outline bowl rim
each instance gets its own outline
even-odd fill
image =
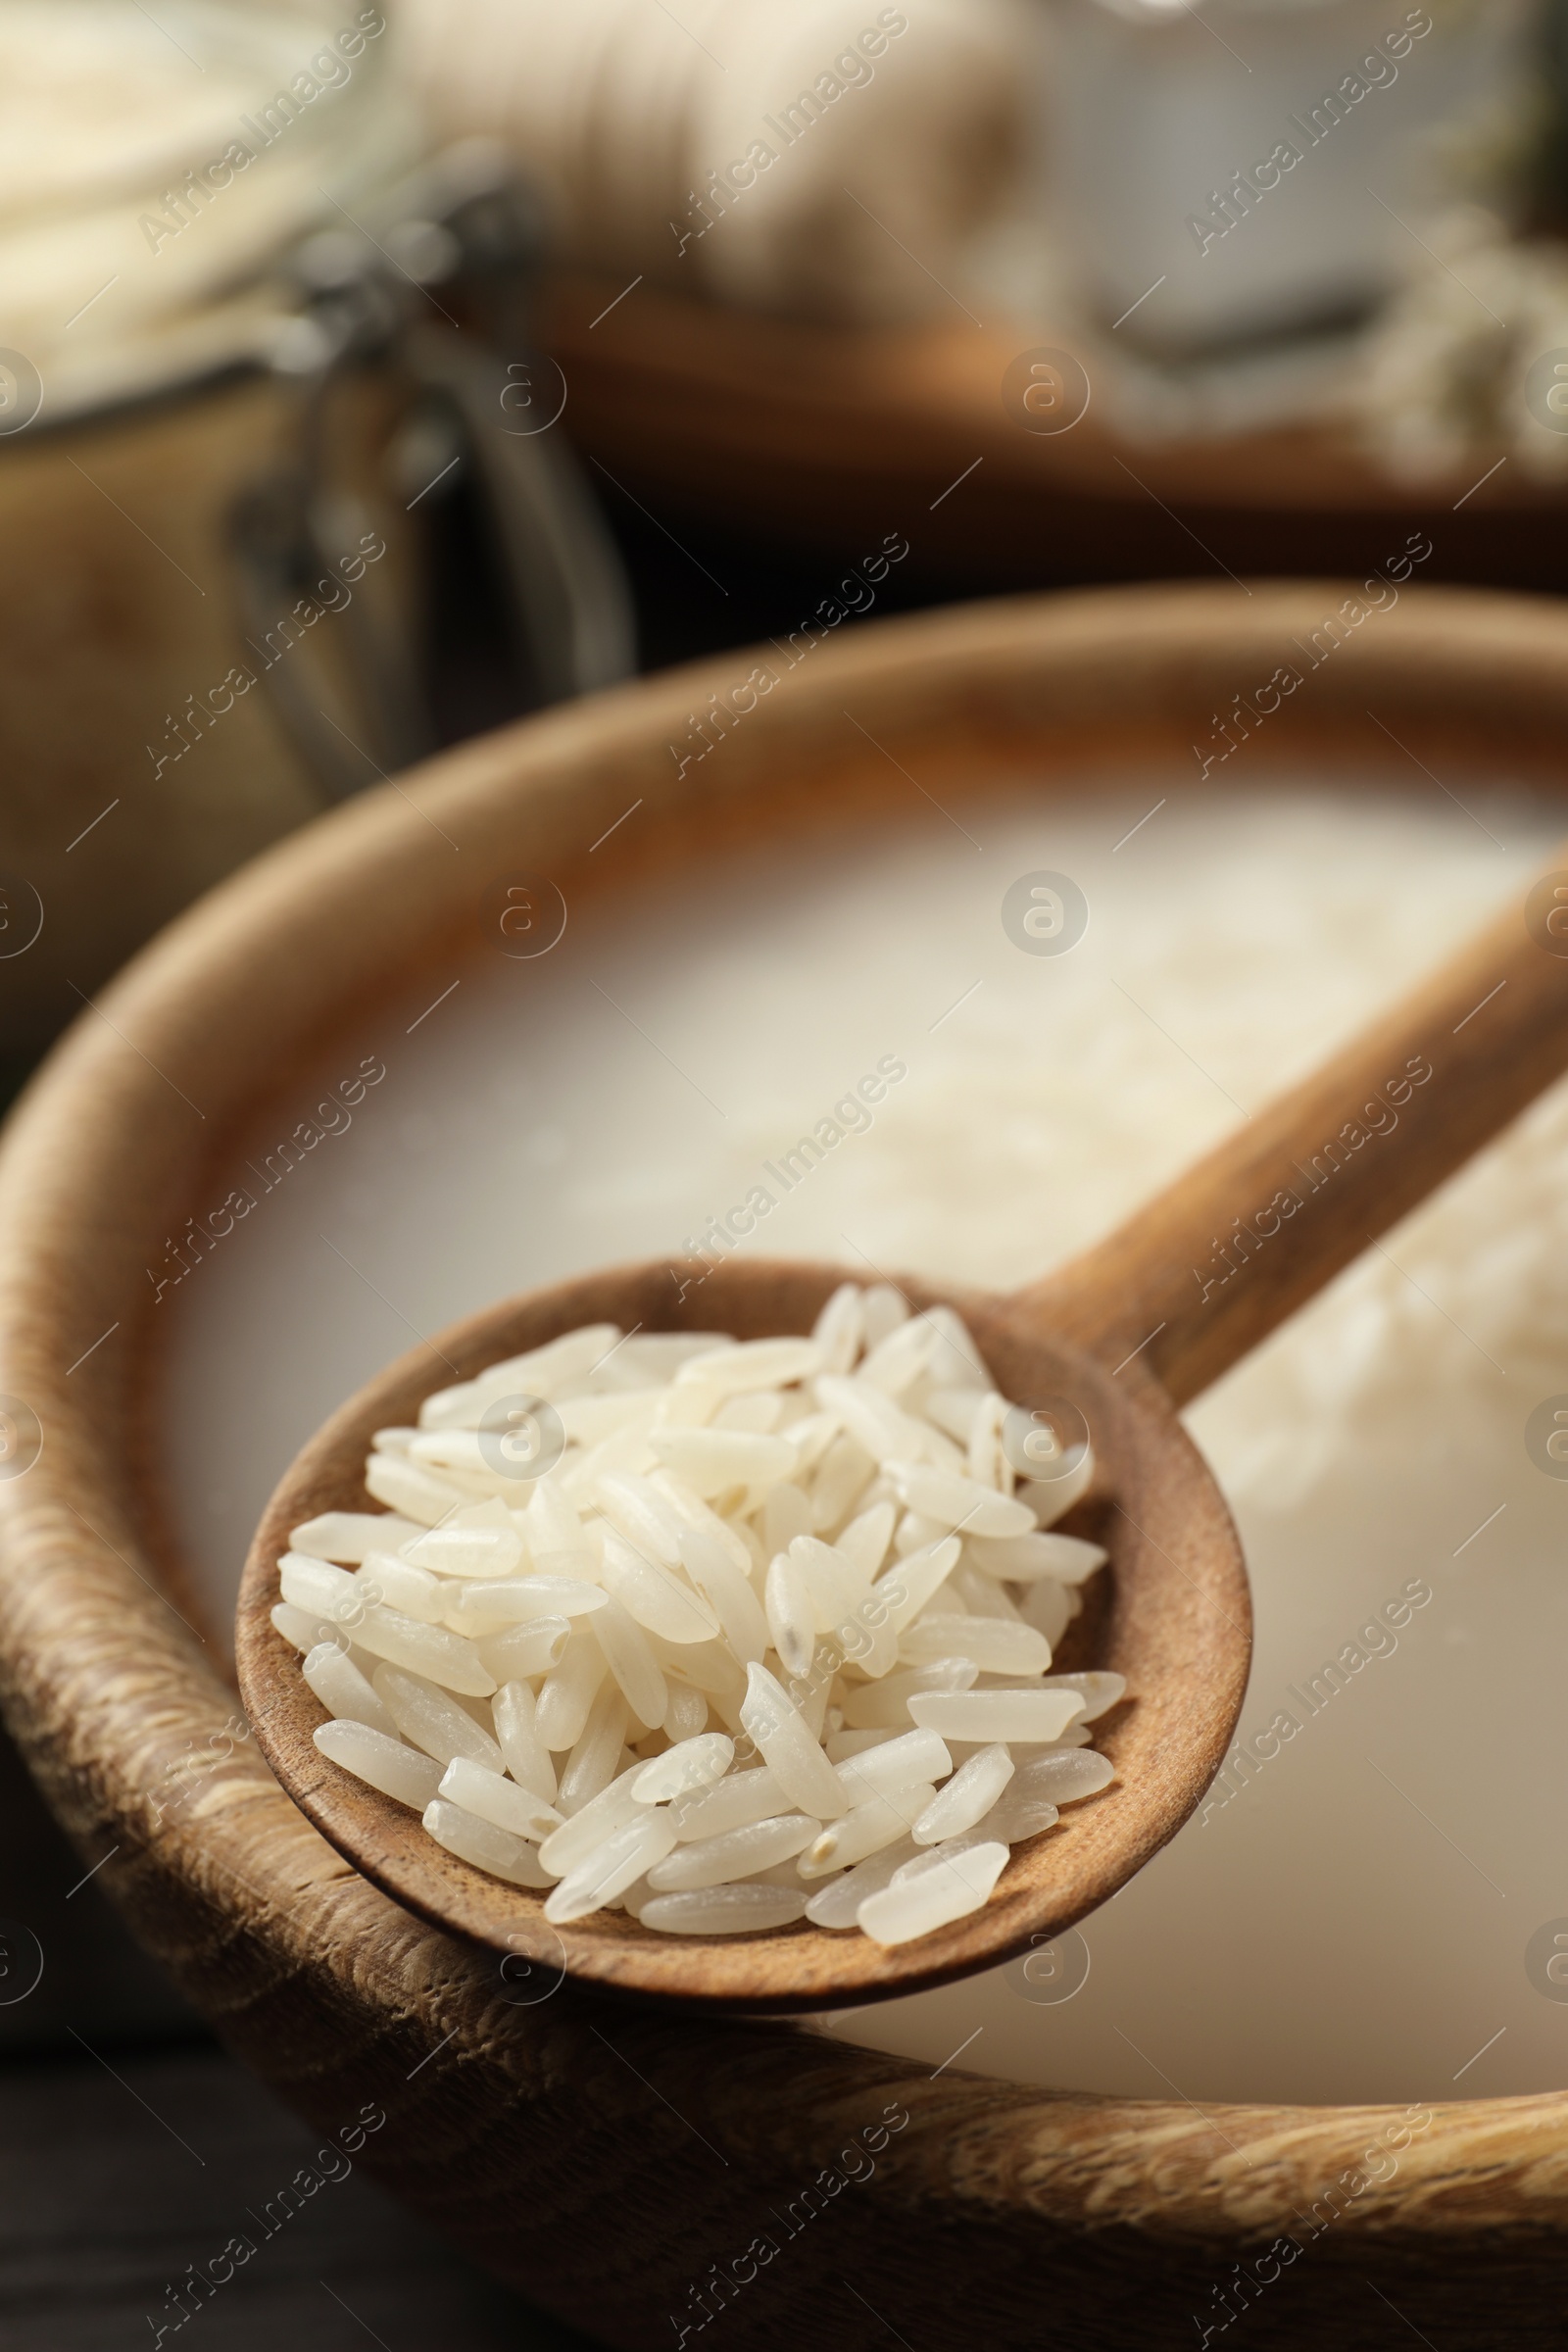
[[[307,2103],[323,2067],[325,2021],[351,2019],[375,2048],[421,2049],[441,2032],[493,2070],[466,2069],[467,2098],[500,2116],[540,2077],[544,2008],[500,2019],[488,1958],[420,1925],[353,1874],[276,1787],[256,1753],[169,1548],[147,1418],[158,1329],[151,1256],[197,1203],[224,1123],[306,1068],[351,1014],[439,966],[486,910],[497,873],[586,846],[645,781],[660,798],[670,842],[756,819],[751,794],[788,772],[823,793],[886,795],[885,771],[841,724],[851,698],[888,756],[918,753],[932,775],[958,757],[1074,757],[1105,741],[1177,745],[1197,715],[1256,684],[1350,594],[1337,582],[1256,583],[1248,590],[1195,583],[1009,600],[882,621],[811,651],[723,740],[726,759],[669,775],[690,712],[768,665],[765,647],[655,676],[464,746],[318,820],[241,870],[165,931],[77,1020],[24,1093],[0,1144],[0,1396],[37,1417],[41,1451],[0,1477],[0,1681],[9,1722],[54,1808],[146,1939],[259,2066]],[[1165,2237],[1269,2237],[1403,2108],[1157,2101],[1038,2090],[952,2071],[905,2147],[915,2185],[1099,2230],[1115,2222]],[[1265,761],[1344,740],[1374,693],[1407,744],[1442,743],[1450,763],[1506,740],[1513,760],[1561,780],[1568,717],[1568,618],[1546,600],[1425,588],[1348,629],[1261,742]],[[1568,2219],[1568,2094],[1538,2093],[1435,2106],[1393,2180],[1370,2182],[1338,2223],[1343,2231],[1560,2229]],[[776,2139],[800,2145],[796,2083],[830,2058],[797,2028],[652,2019],[615,2010],[626,2045],[701,2054],[706,2116],[738,2159],[753,2145],[758,2079],[774,2083]],[[841,2046],[830,2053],[834,2084],[922,2083],[924,2068]],[[748,2075],[746,2104],[731,2103],[714,2035]],[[430,810],[472,859],[432,858]],[[310,2026],[281,2030],[270,1990],[282,1983]]]

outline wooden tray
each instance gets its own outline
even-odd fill
[[[1414,529],[1432,537],[1431,577],[1553,590],[1568,583],[1562,546],[1568,486],[1543,486],[1511,459],[1483,481],[1502,452],[1486,451],[1459,472],[1415,486],[1390,476],[1346,440],[1304,428],[1157,445],[1118,440],[1094,405],[1070,430],[1045,435],[1026,428],[1008,370],[1024,352],[1063,341],[1048,333],[979,327],[963,316],[906,328],[856,329],[795,324],[673,296],[639,282],[626,294],[613,281],[563,276],[552,284],[543,330],[568,380],[565,424],[577,444],[662,519],[688,515],[758,527],[842,559],[852,542],[901,532],[920,572],[1003,583],[1060,583],[1172,576],[1363,574],[1396,552]]]

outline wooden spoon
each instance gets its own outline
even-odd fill
[[[822,2009],[906,1992],[995,1964],[1050,1939],[1114,1893],[1185,1822],[1224,1760],[1246,1688],[1250,1648],[1250,1597],[1239,1539],[1215,1482],[1176,1418],[1176,1408],[1223,1373],[1526,1106],[1568,1063],[1568,941],[1550,930],[1568,876],[1547,875],[1450,962],[1314,1074],[1259,1113],[1110,1237],[1042,1282],[1008,1296],[970,1295],[913,1280],[902,1285],[915,1309],[947,1298],[967,1318],[1001,1390],[1033,1409],[1063,1400],[1087,1422],[1098,1463],[1095,1486],[1063,1523],[1103,1543],[1110,1554],[1056,1664],[1111,1667],[1127,1677],[1128,1700],[1095,1732],[1118,1778],[1101,1796],[1064,1810],[1058,1827],[1018,1847],[985,1907],[928,1937],[892,1949],[807,1924],[740,1938],[663,1937],[611,1911],[558,1931],[541,1916],[544,1897],[498,1883],[435,1845],[413,1814],[326,1762],[311,1737],[325,1716],[270,1618],[290,1528],[318,1510],[369,1508],[361,1474],[373,1429],[412,1421],[425,1393],[584,1323],[605,1320],[652,1331],[695,1328],[754,1337],[806,1332],[832,1288],[868,1270],[733,1258],[686,1289],[662,1262],[597,1273],[490,1307],[400,1359],[349,1401],[300,1453],[270,1502],[248,1558],[238,1606],[237,1668],[251,1726],[281,1786],[347,1859],[399,1901],[434,1923],[496,1946],[508,1997],[538,1997],[563,1973],[616,1989],[746,2010]]]

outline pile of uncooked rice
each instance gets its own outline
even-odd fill
[[[293,1530],[272,1620],[330,1718],[314,1737],[330,1762],[416,1810],[439,1844],[501,1881],[551,1891],[544,1912],[557,1925],[614,1908],[664,1934],[735,1935],[809,1921],[895,1946],[983,1906],[1017,1843],[1113,1779],[1085,1727],[1123,1695],[1118,1674],[1050,1674],[1052,1654],[1104,1552],[1079,1538],[1044,1532],[1088,1487],[1094,1466],[1037,1428],[1024,1459],[1061,1476],[1018,1479],[1018,1413],[998,1393],[960,1317],[942,1305],[914,1315],[892,1286],[843,1286],[824,1306],[811,1335],[754,1341],[588,1326],[426,1398],[416,1427],[377,1432],[365,1482],[383,1513],[328,1512]]]

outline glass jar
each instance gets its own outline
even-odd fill
[[[460,510],[484,542],[478,562],[518,702],[549,701],[624,675],[632,661],[627,599],[608,544],[552,424],[564,387],[529,348],[523,303],[538,242],[531,209],[493,156],[470,148],[421,163],[421,129],[395,73],[391,32],[380,7],[323,0],[161,0],[155,16],[129,0],[0,0],[0,1050],[28,1051],[58,1029],[135,945],[214,880],[328,803],[435,748],[445,729],[424,675],[440,547]]]

